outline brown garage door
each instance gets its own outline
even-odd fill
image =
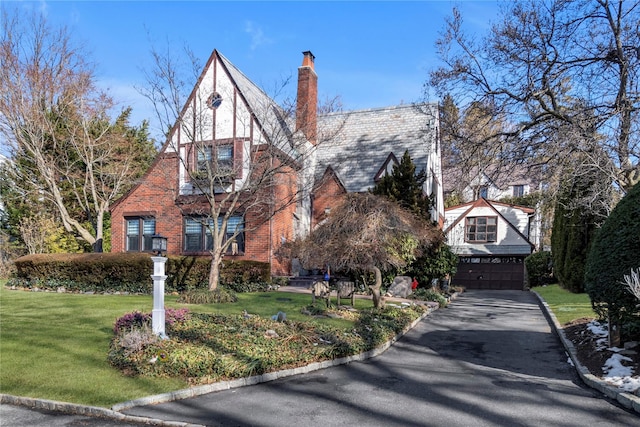
[[[453,279],[452,284],[458,286],[462,286],[468,289],[518,290],[524,289],[524,257],[460,257],[457,272]]]

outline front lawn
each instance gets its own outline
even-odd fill
[[[551,285],[531,288],[538,293],[547,303],[560,324],[564,325],[569,322],[582,318],[596,318],[597,316],[593,310],[591,304],[588,294],[584,293],[572,293],[556,285]]]
[[[0,393],[108,407],[118,402],[189,387],[185,378],[142,376],[126,376],[108,363],[107,357],[115,320],[127,313],[138,311],[150,313],[153,305],[152,296],[128,295],[88,295],[17,291],[7,290],[2,284],[0,291]],[[301,313],[301,308],[307,306],[311,299],[309,294],[270,292],[268,293],[238,294],[238,302],[231,304],[188,305],[176,303],[176,296],[166,296],[166,306],[174,308],[187,307],[193,313],[225,314],[231,316],[241,316],[244,310],[254,317],[269,319],[279,311],[285,312],[288,320],[351,331],[356,324],[350,319],[315,318]],[[355,300],[358,309],[371,307],[371,300]]]

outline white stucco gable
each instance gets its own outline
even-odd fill
[[[533,209],[490,201],[482,198],[472,202],[446,209],[444,228],[447,241],[455,253],[462,256],[469,255],[505,256],[510,255],[529,255],[532,251],[533,245],[529,240],[529,230],[531,219],[535,213]]]

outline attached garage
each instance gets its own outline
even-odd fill
[[[514,290],[523,290],[525,282],[524,257],[460,257],[457,273],[453,278],[452,284],[458,286],[462,286],[467,289]]]

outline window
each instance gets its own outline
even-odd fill
[[[213,223],[213,219],[209,218],[193,218],[185,218],[184,239],[185,244],[184,247],[185,252],[204,252],[213,248],[213,236],[211,230]],[[227,227],[224,238],[225,242],[231,239],[236,241],[231,244],[227,250],[228,253],[233,254],[244,252],[244,220],[242,216],[233,216],[228,219]],[[222,222],[222,218],[218,218],[218,225],[221,226]],[[236,230],[239,234],[234,237]]]
[[[520,197],[524,195],[524,185],[514,185],[513,188],[513,196],[516,197]]]
[[[221,105],[222,101],[222,96],[217,92],[213,92],[208,98],[206,102],[207,106],[211,109],[216,109]]]
[[[497,239],[497,217],[492,216],[490,217],[470,217],[466,218],[466,232],[465,234],[467,242],[495,242]]]
[[[152,251],[152,236],[155,234],[156,224],[155,218],[147,218],[135,217],[135,218],[126,218],[126,250],[131,252]]]
[[[487,199],[488,197],[488,186],[482,186],[478,188],[478,198],[483,198]]]
[[[197,153],[197,170],[204,173],[208,172],[209,167],[213,173],[221,171],[231,174],[233,170],[234,161],[233,156],[233,145],[229,144],[221,145],[216,146],[208,145],[200,148]],[[214,159],[215,154],[215,163],[213,163]]]

